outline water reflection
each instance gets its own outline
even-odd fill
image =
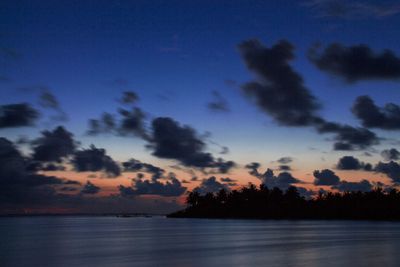
[[[307,266],[311,267],[326,266],[400,266],[400,224],[389,222],[313,221],[276,221],[183,219],[149,218],[81,217],[26,217],[24,218],[0,218],[0,232],[2,241],[0,245],[0,266],[7,266],[185,266]]]

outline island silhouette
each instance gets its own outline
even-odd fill
[[[211,193],[201,194],[196,191],[189,192],[186,199],[187,207],[183,210],[167,215],[170,218],[226,218],[249,219],[309,219],[332,220],[400,220],[400,192],[395,189],[386,191],[378,187],[368,192],[355,191],[339,193],[340,192],[326,192],[320,191],[315,197],[307,199],[300,194],[296,187],[291,186],[285,192],[278,188],[274,188],[270,189],[262,184],[257,188],[253,183],[243,187],[239,190],[227,191],[223,189],[216,193]]]

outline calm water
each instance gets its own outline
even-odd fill
[[[320,266],[400,266],[400,223],[380,222],[267,221],[225,220],[146,218],[86,217],[22,217],[20,218],[0,218],[0,266],[157,266],[280,266],[305,266],[309,267]]]

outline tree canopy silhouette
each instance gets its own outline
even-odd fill
[[[257,188],[253,183],[238,190],[228,191],[222,189],[216,193],[209,193],[202,195],[196,191],[189,192],[186,201],[188,205],[186,209],[168,215],[168,217],[207,218],[241,218],[264,219],[341,219],[364,220],[400,220],[400,192],[394,189],[387,192],[380,188],[376,188],[368,192],[355,191],[342,193],[326,192],[321,192],[313,198],[307,199],[301,196],[296,187],[291,186],[284,192],[278,188],[274,188],[270,189],[262,184]]]

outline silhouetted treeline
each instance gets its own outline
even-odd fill
[[[377,188],[369,192],[355,192],[333,193],[332,192],[320,193],[312,199],[306,199],[301,196],[295,187],[289,187],[285,193],[278,188],[270,189],[262,185],[258,188],[254,185],[250,185],[239,190],[234,190],[230,192],[221,189],[218,193],[209,193],[202,195],[195,191],[189,193],[186,200],[188,205],[186,209],[168,215],[168,217],[216,218],[243,218],[266,219],[343,219],[366,220],[400,220],[400,192],[394,189],[389,192],[385,192],[381,188]]]

